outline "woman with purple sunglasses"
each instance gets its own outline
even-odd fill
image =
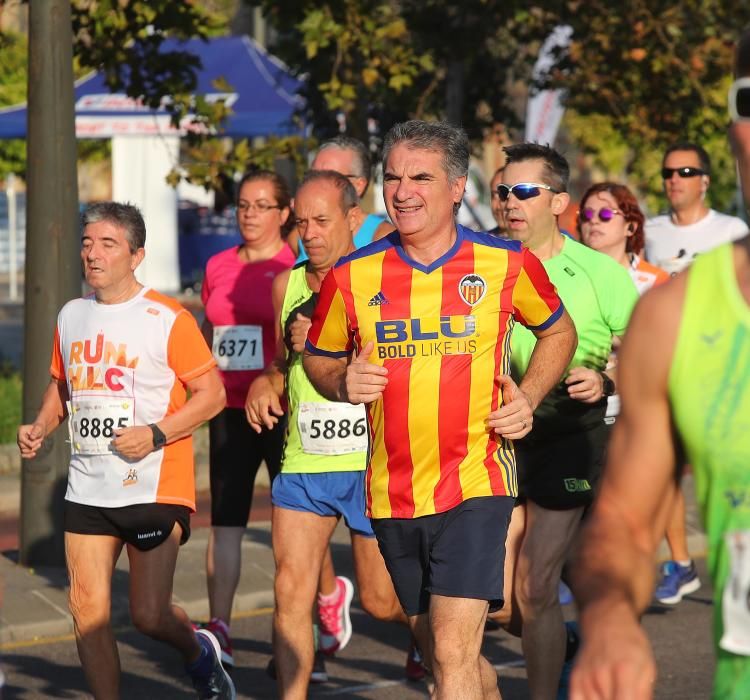
[[[640,257],[644,244],[644,216],[634,195],[626,186],[611,182],[604,182],[593,185],[587,190],[582,198],[577,220],[577,229],[583,243],[588,246],[613,258],[628,270],[640,294],[653,286],[669,279],[669,273],[647,262]]]

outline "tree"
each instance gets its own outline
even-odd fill
[[[712,196],[723,209],[733,197],[734,171],[724,135],[726,90],[737,29],[750,23],[750,4],[727,0],[626,0],[615,7],[607,0],[507,0],[468,0],[459,4],[445,0],[247,0],[248,5],[261,6],[280,36],[274,50],[294,69],[308,76],[307,95],[319,135],[326,136],[339,129],[337,113],[344,115],[347,132],[366,139],[368,116],[378,116],[383,130],[403,118],[447,118],[461,123],[473,139],[480,140],[493,124],[501,123],[514,139],[520,138],[531,71],[543,39],[559,24],[570,24],[575,32],[569,51],[557,56],[557,66],[539,87],[566,88],[568,113],[565,123],[573,140],[587,152],[599,173],[631,180],[655,210],[660,188],[658,161],[663,148],[677,140],[694,140],[706,146],[715,162]]]
[[[539,42],[554,23],[548,12],[538,8],[529,12],[520,0],[477,0],[459,5],[445,0],[362,0],[244,0],[247,4],[261,7],[279,35],[273,49],[297,72],[307,76],[306,94],[318,135],[327,136],[341,128],[337,118],[343,115],[346,131],[363,140],[368,139],[368,118],[375,117],[383,130],[406,118],[448,118],[463,125],[473,137],[480,138],[484,129],[496,122],[519,124],[518,100],[513,85],[528,78]]]
[[[26,81],[27,43],[25,37],[14,32],[0,33],[0,108],[24,102],[26,95]],[[25,141],[19,139],[0,140],[0,178],[4,178],[10,173],[25,173],[26,159]]]
[[[549,77],[548,85],[568,89],[567,106],[573,112],[567,123],[577,140],[610,173],[622,172],[636,184],[653,210],[657,210],[662,184],[658,176],[661,154],[667,146],[678,141],[694,141],[704,146],[712,157],[714,174],[710,193],[719,208],[727,208],[735,194],[735,170],[725,136],[727,91],[730,81],[733,51],[739,28],[750,25],[750,4],[726,0],[684,0],[680,4],[665,0],[627,0],[615,11],[606,0],[568,0],[560,20],[572,25],[575,35],[569,50]],[[619,168],[613,160],[613,154],[620,154]]]
[[[195,94],[200,60],[188,52],[162,49],[165,38],[205,38],[226,33],[228,13],[233,3],[227,0],[209,2],[158,0],[72,0],[71,7],[76,77],[94,70],[102,71],[111,91],[121,91],[153,108],[162,107],[168,111],[174,126],[187,123],[191,126],[186,135],[187,161],[183,167],[176,164],[168,179],[174,186],[183,178],[208,187],[218,187],[223,174],[233,175],[250,167],[273,167],[274,161],[269,145],[252,147],[246,139],[234,143],[220,137],[221,123],[231,112],[222,100],[210,102]],[[0,106],[22,102],[25,97],[26,83],[26,42],[24,37],[0,33],[0,86],[10,86],[14,89],[0,87]],[[0,173],[25,171],[25,147],[23,141],[10,141],[0,145]],[[308,144],[298,137],[271,140],[276,156],[290,158],[302,169],[302,155]],[[100,158],[108,150],[100,142],[79,142],[79,153]],[[231,92],[231,85],[216,83],[216,90]],[[12,79],[3,80],[6,71],[12,71]]]

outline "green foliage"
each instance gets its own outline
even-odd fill
[[[549,85],[568,89],[566,126],[594,163],[610,177],[622,178],[638,191],[652,214],[666,207],[659,172],[662,154],[666,147],[679,141],[693,141],[702,145],[711,155],[713,175],[709,192],[711,205],[721,210],[731,209],[735,191],[735,166],[726,140],[726,97],[731,78],[733,51],[739,28],[750,24],[750,5],[729,0],[685,0],[679,4],[666,0],[628,0],[615,12],[606,0],[567,0],[565,18],[574,28],[574,38],[568,54],[550,76]]]
[[[176,2],[171,0],[72,0],[72,17],[75,53],[80,66],[103,72],[106,83],[112,91],[121,91],[153,108],[164,107],[177,127],[188,114],[195,114],[193,121],[200,125],[218,123],[228,113],[223,101],[210,105],[204,100],[194,100],[192,96],[197,83],[196,73],[200,66],[198,57],[183,51],[161,51],[162,43],[168,37],[182,39],[197,37],[203,38],[222,33],[225,27],[218,17],[205,11],[199,3],[190,1]]]
[[[518,99],[513,84],[527,79],[540,41],[554,24],[548,12],[537,8],[530,10],[519,0],[476,0],[459,4],[442,0],[245,0],[248,5],[260,6],[280,36],[272,49],[298,73],[307,75],[306,96],[317,133],[325,136],[338,130],[336,112],[345,114],[348,132],[364,140],[367,136],[367,118],[376,116],[383,130],[405,118],[450,118],[461,123],[473,137],[481,137],[483,129],[498,121],[518,125]],[[446,93],[456,95],[447,105]]]
[[[20,374],[16,372],[11,372],[4,362],[0,368],[0,445],[15,442],[17,428],[21,421],[22,403],[22,384]]]
[[[25,37],[11,32],[0,33],[0,107],[4,107],[22,103],[26,96],[26,81],[27,43]],[[24,174],[26,166],[26,154],[25,141],[20,139],[0,140],[0,179],[5,178],[9,173]]]
[[[181,167],[173,169],[168,176],[168,182],[175,187],[182,178],[193,184],[200,185],[208,190],[221,188],[221,176],[244,172],[253,168],[273,170],[277,160],[287,159],[293,162],[299,178],[308,166],[304,155],[313,148],[315,142],[296,136],[282,138],[271,137],[258,144],[253,145],[246,139],[228,144],[226,139],[211,138],[186,148],[183,155]]]

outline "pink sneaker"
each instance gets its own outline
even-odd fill
[[[234,666],[233,651],[231,638],[229,632],[229,628],[227,624],[219,618],[212,618],[208,623],[193,623],[193,629],[205,629],[211,632],[216,638],[219,643],[221,651],[221,661],[224,666]]]
[[[350,608],[353,595],[353,584],[347,577],[337,576],[336,580],[338,597],[335,602],[329,605],[323,605],[318,599],[318,611],[320,623],[319,648],[325,654],[330,655],[344,648],[348,643],[352,634],[352,628],[350,616]]]

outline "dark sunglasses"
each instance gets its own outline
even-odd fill
[[[496,190],[501,201],[507,201],[511,193],[519,200],[527,200],[539,196],[542,190],[546,190],[556,194],[561,192],[547,185],[536,183],[517,183],[511,186],[503,184],[498,185]]]
[[[584,222],[591,223],[597,215],[600,221],[605,223],[610,221],[617,215],[623,213],[620,211],[615,209],[604,207],[597,211],[590,207],[586,207],[579,211],[580,219]]]
[[[702,169],[689,166],[677,168],[671,168],[663,167],[661,171],[662,180],[670,180],[673,176],[676,172],[680,178],[690,178],[707,174]]]
[[[728,109],[732,122],[745,121],[750,121],[750,78],[745,77],[735,80],[730,89],[728,99]]]

